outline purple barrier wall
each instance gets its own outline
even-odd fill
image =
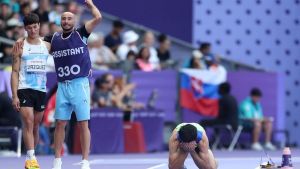
[[[0,78],[1,76],[0,85],[0,92],[2,92],[6,91],[5,86],[5,80],[3,79],[2,81],[2,77],[4,77],[4,74],[1,70],[0,73]]]
[[[144,130],[146,146],[147,151],[149,152],[162,151],[163,149],[163,138],[164,118],[164,112],[156,110],[138,110],[140,111],[135,111],[133,115],[134,121],[138,121],[142,123]]]
[[[94,154],[103,153],[124,153],[124,141],[123,118],[123,113],[118,110],[114,109],[92,109],[91,112],[90,128],[91,132],[91,153],[96,153]]]
[[[0,71],[0,92],[6,91],[8,95],[8,96],[12,97],[11,86],[11,80],[10,82],[11,76],[11,72],[4,71]]]
[[[175,121],[176,117],[176,108],[175,110],[177,95],[177,72],[175,71],[170,70],[166,70],[166,71],[146,73],[145,72],[137,71],[132,72],[132,74],[131,78],[132,82],[137,84],[137,86],[135,90],[136,100],[144,102],[142,103],[146,103],[150,96],[153,90],[157,90],[157,99],[155,103],[155,107],[164,111],[165,113],[165,120],[168,121]]]
[[[92,139],[91,144],[91,153],[123,153],[125,144],[124,140],[123,119],[123,112],[117,109],[113,108],[102,108],[98,109],[92,109],[91,114],[90,127]],[[133,120],[141,122],[142,126],[143,126],[146,145],[146,148],[148,152],[160,151],[163,150],[163,135],[164,117],[164,113],[160,111],[156,110],[150,110],[146,109],[133,112]]]
[[[256,87],[260,88],[263,92],[263,96],[261,101],[263,108],[264,115],[274,117],[274,125],[275,129],[284,129],[284,94],[283,75],[275,73],[251,72],[246,72],[243,71],[239,72],[228,72],[228,80],[232,86],[232,93],[237,99],[240,102],[248,96],[250,92],[251,88]],[[183,110],[183,121],[188,122],[197,122],[204,117],[188,110]]]
[[[133,71],[131,75],[131,81],[137,85],[136,89],[134,91],[135,96],[137,101],[142,102],[146,104],[153,90],[157,90],[157,98],[155,102],[156,108],[163,110],[165,113],[165,121],[174,121],[176,117],[175,109],[177,96],[177,80],[176,82],[177,71],[167,70],[165,71],[148,73],[139,71]],[[53,87],[56,83],[56,77],[55,73],[48,73],[47,76],[48,80],[47,81],[47,88]],[[92,85],[91,90],[93,90],[93,85],[95,78],[99,77],[106,72],[100,71],[94,71],[92,77],[90,77],[90,81]],[[116,77],[122,77],[122,71],[110,71],[109,73],[113,74]]]
[[[193,15],[192,6],[192,0],[185,1],[163,0],[130,0],[122,1],[118,0],[100,1],[93,1],[99,8],[105,12],[133,22],[137,23],[168,34],[191,43],[192,35],[192,13]],[[82,2],[83,0],[78,1]]]

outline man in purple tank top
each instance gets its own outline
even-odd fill
[[[86,5],[91,11],[93,18],[85,23],[85,25],[76,29],[74,28],[75,22],[74,14],[70,12],[63,13],[61,17],[61,26],[63,31],[54,33],[54,35],[45,37],[44,40],[52,44],[50,52],[54,58],[55,66],[58,82],[58,88],[56,98],[56,108],[55,113],[56,125],[54,137],[55,157],[53,164],[53,169],[61,169],[62,162],[61,159],[61,151],[65,136],[65,127],[70,118],[73,111],[76,113],[81,135],[82,163],[81,169],[90,169],[88,158],[90,147],[90,139],[91,141],[90,132],[88,126],[88,121],[90,118],[90,90],[88,77],[91,71],[91,63],[87,46],[87,41],[88,37],[96,26],[100,22],[102,18],[101,14],[95,5],[94,5],[92,0],[86,0]]]

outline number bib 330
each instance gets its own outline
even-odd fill
[[[80,73],[80,66],[78,65],[72,65],[70,68],[69,66],[61,67],[57,68],[58,73],[57,71],[57,73],[59,77],[66,77],[72,75],[76,75]]]

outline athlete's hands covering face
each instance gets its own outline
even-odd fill
[[[179,146],[182,150],[186,152],[190,152],[194,151],[197,146],[197,145],[196,141],[193,141],[191,142],[186,143],[182,142],[180,143]]]

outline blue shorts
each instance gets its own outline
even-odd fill
[[[54,118],[58,120],[70,120],[72,112],[74,111],[76,115],[78,121],[90,120],[90,89],[89,82],[88,78],[85,77],[81,78],[77,78],[69,81],[61,82],[58,83],[58,87],[56,95],[56,105]]]

